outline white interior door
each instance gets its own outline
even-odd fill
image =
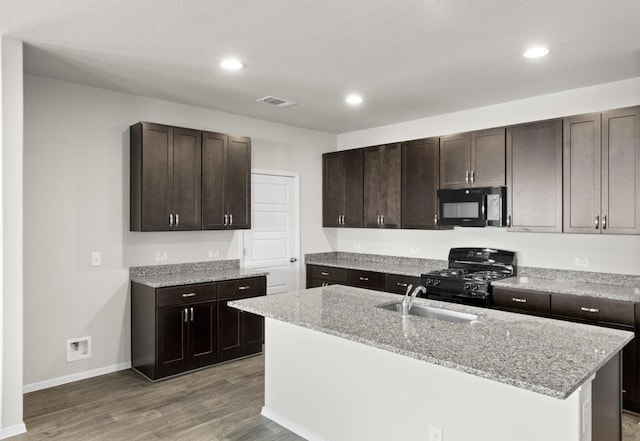
[[[252,174],[252,228],[244,232],[244,267],[268,271],[267,284],[267,294],[281,293],[298,289],[299,275],[299,227],[298,176],[293,174],[279,174],[275,172],[254,172]]]

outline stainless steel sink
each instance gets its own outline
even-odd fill
[[[458,323],[467,323],[475,321],[479,319],[478,315],[454,311],[438,308],[419,305],[413,305],[408,315],[412,315],[441,320]],[[382,309],[393,311],[400,313],[402,312],[402,302],[397,302],[389,304],[376,306]]]

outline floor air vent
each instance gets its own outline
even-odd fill
[[[270,96],[266,96],[264,97],[256,100],[257,102],[261,102],[284,108],[296,105],[298,103],[291,101],[290,101],[276,97]]]

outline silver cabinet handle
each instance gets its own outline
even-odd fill
[[[238,290],[246,290],[251,288],[251,286],[242,286],[238,287]]]
[[[384,225],[384,214],[382,214],[381,217],[381,225]]]
[[[438,216],[436,215],[438,214],[434,215],[434,224],[436,224],[437,226],[438,220]]]
[[[466,184],[469,184],[469,171],[466,171],[465,174],[465,180]]]
[[[407,283],[397,282],[396,285],[399,286],[403,287],[407,287],[408,285]]]
[[[174,226],[173,215],[174,214],[169,214],[169,226],[172,227]]]
[[[602,228],[604,231],[607,227],[607,215],[604,215],[603,217],[602,224]]]
[[[324,282],[323,282],[321,286],[324,287],[328,286],[328,283]]]
[[[599,227],[599,215],[596,215],[595,218],[595,229],[597,230]]]
[[[297,258],[296,257],[292,257],[289,259],[291,263],[293,263],[297,262]]]
[[[510,213],[507,217],[507,227],[511,227],[511,216]]]
[[[196,293],[194,292],[190,293],[186,293],[182,294],[182,297],[185,298],[192,297],[196,296]]]
[[[188,322],[188,311],[186,307],[183,311],[184,321],[185,323]]]
[[[359,277],[359,280],[363,281],[367,281],[370,279],[366,277]]]
[[[175,214],[175,227],[178,227],[179,225],[179,214]]]
[[[599,311],[599,309],[597,308],[593,308],[581,307],[580,310],[584,312],[594,313],[598,313]]]
[[[224,219],[224,226],[227,226],[228,224],[228,215],[226,214],[225,213],[223,217]]]
[[[194,308],[192,307],[190,307],[190,319],[192,323],[194,320]]]
[[[474,182],[474,175],[475,171],[473,170],[471,170],[470,173],[470,181],[472,185]]]
[[[229,225],[231,226],[233,223],[233,219],[232,214],[229,214]]]
[[[527,303],[527,299],[517,298],[513,297],[512,300],[513,302],[522,303]]]
[[[325,271],[321,272],[321,275],[325,276],[329,276],[331,274],[328,272],[323,272]]]

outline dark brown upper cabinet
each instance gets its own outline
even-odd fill
[[[440,138],[440,188],[461,188],[468,187],[501,186],[505,185],[506,162],[505,157],[505,128],[496,128],[466,133],[445,136]]]
[[[564,119],[564,231],[571,233],[640,234],[640,218],[638,211],[640,204],[640,181],[635,177],[640,176],[640,147],[639,136],[640,130],[639,107],[634,107],[599,113],[575,116]]]
[[[401,147],[399,143],[364,148],[364,158],[364,222],[366,228],[400,228],[401,224]]]
[[[512,231],[562,232],[562,119],[517,125],[507,128],[507,179],[508,191],[507,228]]]
[[[439,170],[440,166],[439,155],[439,138],[435,137],[406,142],[402,144],[402,228],[411,229],[437,229],[437,191],[439,184]]]
[[[363,149],[356,149],[323,154],[323,227],[363,227]]]
[[[203,170],[202,175],[202,229],[247,229],[251,227],[251,142],[249,138],[210,132],[203,132],[202,151]]]
[[[131,194],[130,201],[130,231],[141,231],[197,230],[201,228],[201,131],[142,122],[131,126],[130,131],[131,164],[130,169]]]

